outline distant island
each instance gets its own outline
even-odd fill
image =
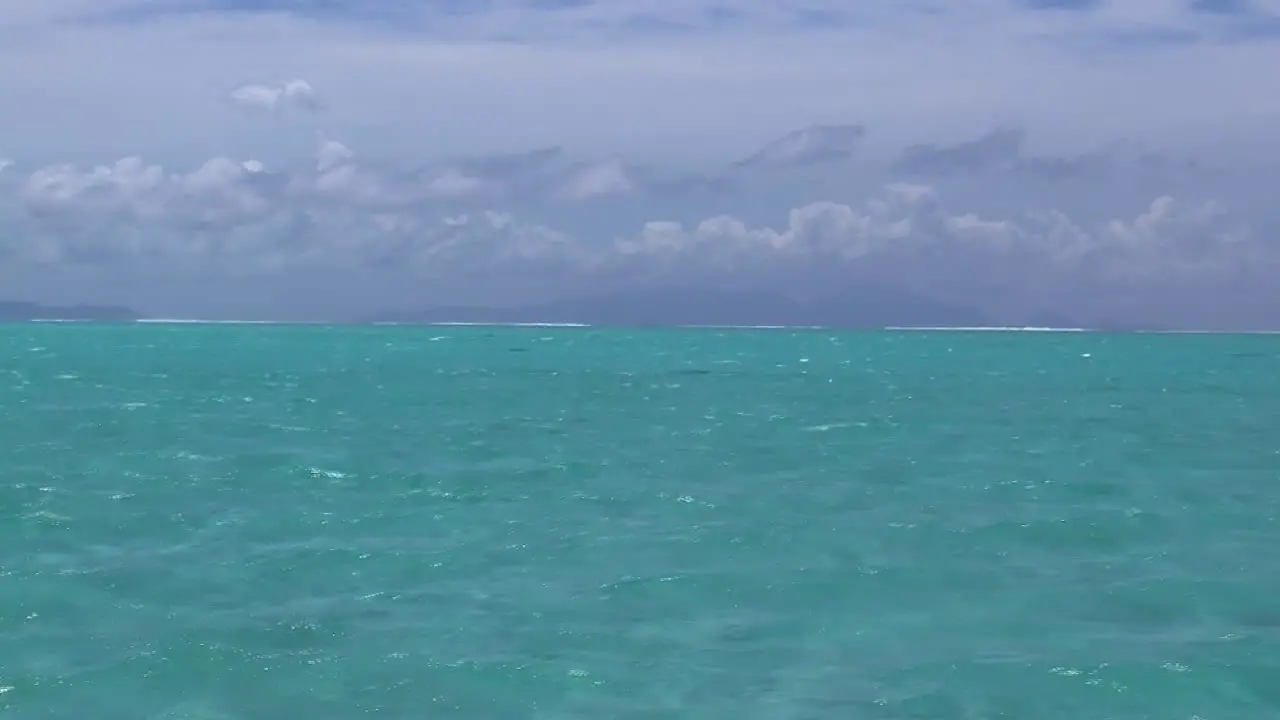
[[[118,322],[133,322],[142,318],[141,314],[127,307],[110,305],[92,305],[82,304],[61,306],[19,301],[0,301],[0,322],[65,321]]]
[[[629,290],[512,306],[455,305],[391,311],[357,317],[301,320],[263,319],[242,322],[274,323],[391,324],[416,325],[461,324],[492,325],[575,325],[599,327],[739,327],[820,328],[856,330],[903,329],[1028,329],[1065,330],[1086,329],[1112,332],[1169,331],[1174,328],[1116,322],[1079,322],[1069,316],[1051,311],[990,315],[978,309],[938,299],[906,289],[881,285],[861,285],[807,300],[796,300],[781,293],[682,287]],[[233,320],[206,320],[176,316],[171,320],[155,320],[127,306],[103,304],[53,305],[27,301],[0,301],[0,323],[57,322],[133,323],[138,322],[238,322]]]
[[[774,293],[681,289],[622,292],[519,307],[447,306],[408,312],[389,312],[361,319],[365,322],[416,324],[468,323],[479,324],[567,324],[599,326],[660,327],[689,326],[775,326],[877,329],[894,326],[947,327],[975,327],[988,324],[984,313],[899,289],[862,287],[803,303]]]

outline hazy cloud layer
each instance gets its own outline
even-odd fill
[[[258,104],[286,95],[280,83],[303,77],[329,105],[328,129],[375,155],[400,155],[407,147],[431,157],[562,145],[593,154],[622,153],[630,160],[719,159],[807,124],[857,122],[876,129],[876,144],[958,141],[1006,123],[1032,128],[1038,141],[1059,150],[1079,149],[1119,137],[1208,146],[1256,140],[1276,124],[1280,96],[1263,91],[1280,59],[1273,9],[1262,3],[1205,13],[1180,0],[1074,5],[975,0],[941,3],[849,2],[614,0],[607,2],[287,2],[283,0],[47,0],[0,7],[0,96],[6,99],[0,137],[22,137],[27,152],[53,162],[59,153],[123,155],[151,150],[195,162],[232,144],[248,146],[250,129],[223,106],[229,90],[253,83]],[[254,130],[262,148],[285,143],[292,128],[277,123]]]

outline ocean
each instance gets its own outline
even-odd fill
[[[5,720],[460,719],[1259,720],[1280,714],[1280,336],[539,328],[56,324],[0,326],[0,716]]]

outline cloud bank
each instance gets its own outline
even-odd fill
[[[213,158],[190,170],[171,170],[134,156],[91,168],[62,163],[11,174],[4,261],[26,273],[76,272],[101,278],[126,268],[132,278],[171,279],[350,277],[387,279],[420,291],[411,300],[441,302],[457,297],[501,303],[545,296],[552,288],[588,293],[604,288],[693,286],[764,289],[796,297],[864,282],[887,282],[975,306],[1010,321],[1047,310],[1104,316],[1108,302],[1148,296],[1153,304],[1199,293],[1208,301],[1224,287],[1238,291],[1252,281],[1263,299],[1277,262],[1274,243],[1215,201],[1151,193],[1117,213],[1077,216],[1049,204],[1001,214],[953,203],[947,182],[980,177],[991,187],[1044,183],[1046,193],[1093,183],[1142,180],[1145,164],[1126,169],[1116,154],[1094,164],[1081,160],[1009,159],[1008,147],[998,146],[999,163],[973,149],[988,146],[984,138],[950,148],[909,147],[888,167],[858,166],[846,141],[861,132],[819,127],[790,133],[714,173],[694,177],[640,171],[615,160],[574,160],[555,150],[447,161],[405,170],[366,164],[345,144],[322,137],[309,164],[280,170],[255,159]],[[653,215],[677,199],[693,207],[758,203],[751,198],[781,196],[778,179],[826,194],[753,220],[747,213]],[[928,157],[935,182],[906,179]]]

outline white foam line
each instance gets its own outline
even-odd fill
[[[728,330],[819,330],[830,329],[823,326],[809,325],[716,325],[692,324],[690,325],[677,325],[673,327],[684,329],[705,329]]]
[[[1055,333],[1070,333],[1097,332],[1087,328],[1060,328],[1038,327],[1025,327],[975,326],[951,327],[941,326],[937,327],[923,326],[889,326],[884,329],[890,331],[969,332],[1032,332]]]
[[[396,324],[434,326],[447,327],[540,327],[555,328],[559,327],[566,328],[587,328],[592,326],[587,324],[579,323],[530,322],[516,323],[484,322],[471,322],[448,321],[444,322],[418,323],[392,323]]]
[[[310,324],[325,324],[320,322],[304,321],[245,320],[224,320],[169,318],[145,318],[136,320],[136,322],[146,324],[203,324],[212,325],[223,324],[246,325],[287,325]]]

